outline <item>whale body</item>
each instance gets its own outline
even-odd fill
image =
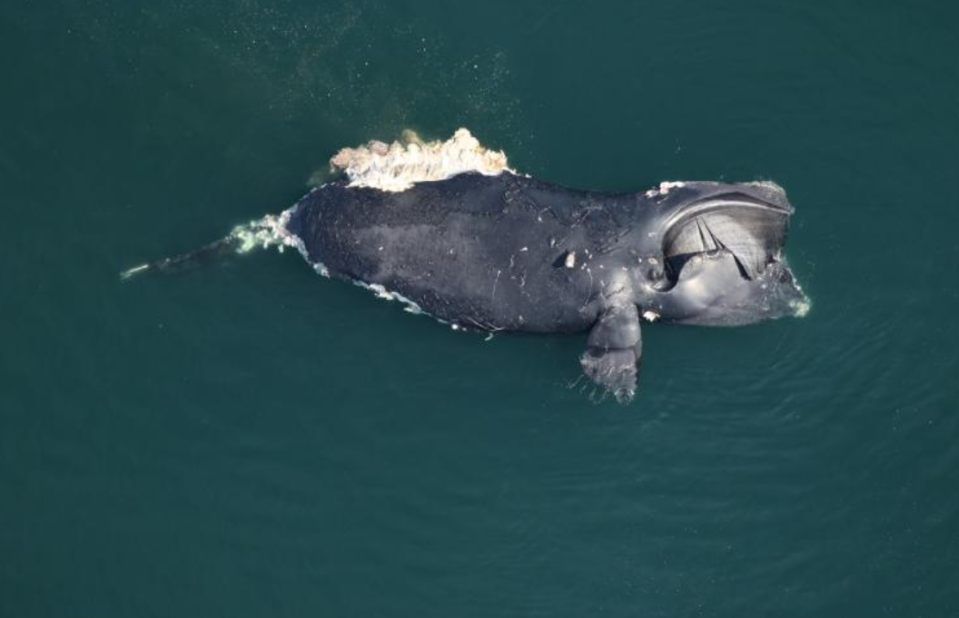
[[[789,220],[794,211],[783,189],[774,183],[671,182],[641,193],[609,193],[566,188],[515,173],[506,166],[505,155],[484,150],[462,129],[451,141],[425,148],[379,145],[371,151],[343,150],[333,162],[347,168],[347,177],[315,188],[279,217],[267,217],[193,253],[150,265],[167,271],[238,245],[244,248],[260,243],[294,247],[323,275],[363,284],[386,298],[396,298],[458,329],[543,333],[590,332],[580,364],[588,377],[623,402],[634,397],[642,354],[641,321],[710,326],[737,326],[806,312],[810,304],[783,257]],[[410,169],[419,170],[409,179],[402,175]],[[401,163],[382,164],[389,156]]]

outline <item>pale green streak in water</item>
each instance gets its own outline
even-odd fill
[[[956,9],[946,2],[482,2],[266,2],[144,3],[107,1],[5,3],[0,10],[0,200],[4,215],[0,233],[0,616],[437,616],[953,616],[959,614],[959,399],[956,163],[959,159],[959,45]],[[595,405],[573,388],[583,338],[460,335],[355,287],[321,279],[293,253],[259,252],[183,276],[118,281],[120,270],[221,237],[235,225],[288,207],[337,148],[414,129],[426,137],[445,137],[465,125],[523,172],[576,187],[640,191],[667,179],[777,180],[798,207],[787,254],[816,307],[807,317],[734,330],[647,326],[642,390],[633,406]]]

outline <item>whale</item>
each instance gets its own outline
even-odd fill
[[[425,313],[456,330],[550,334],[588,333],[579,362],[584,374],[604,392],[625,403],[635,396],[642,360],[642,322],[724,327],[746,325],[787,316],[804,316],[811,305],[783,255],[793,208],[782,188],[772,181],[733,183],[706,181],[664,182],[652,189],[634,192],[607,192],[575,189],[532,178],[509,168],[503,154],[487,151],[464,129],[446,143],[370,144],[367,148],[342,150],[332,161],[333,168],[346,170],[346,176],[317,186],[284,212],[236,229],[228,237],[188,254],[136,267],[129,274],[151,268],[169,272],[225,252],[260,246],[294,247],[319,274],[365,286],[383,298],[402,301],[412,312]]]

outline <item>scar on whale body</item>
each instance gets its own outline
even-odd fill
[[[287,210],[235,228],[225,238],[183,255],[138,266],[122,273],[124,278],[149,270],[169,272],[229,253],[268,247],[296,249],[319,274],[360,284],[381,298],[401,301],[409,311],[428,314],[453,328],[498,332],[563,333],[588,332],[587,346],[579,360],[585,375],[623,402],[635,394],[642,355],[641,320],[682,325],[735,326],[808,313],[810,303],[783,257],[789,220],[794,211],[783,189],[775,183],[663,182],[657,188],[633,193],[611,193],[571,189],[527,177],[510,168],[505,153],[486,149],[464,128],[447,141],[424,142],[413,134],[391,144],[375,141],[359,147],[342,149],[331,160],[331,169],[342,177],[312,190]]]

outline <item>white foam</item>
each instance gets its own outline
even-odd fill
[[[281,251],[287,246],[296,246],[300,242],[298,238],[287,231],[286,226],[291,213],[287,210],[278,215],[267,215],[262,218],[234,228],[228,236],[237,242],[236,253],[245,254],[258,247],[267,248],[277,246]]]
[[[352,280],[353,284],[373,292],[376,297],[383,300],[392,301],[398,301],[404,305],[404,311],[417,315],[426,313],[416,302],[408,298],[397,292],[387,290],[382,284],[368,284],[359,280]]]
[[[296,207],[295,206],[282,212],[278,215],[267,215],[262,218],[234,228],[228,236],[236,242],[236,253],[244,254],[258,248],[265,249],[275,247],[282,253],[286,247],[294,247],[308,263],[312,264],[317,273],[329,278],[329,272],[325,265],[319,262],[312,262],[305,245],[300,238],[288,230],[287,226]]]
[[[794,310],[794,316],[800,318],[804,317],[808,314],[811,309],[811,302],[807,299],[800,301],[791,301],[790,305]]]
[[[403,141],[395,141],[391,144],[373,140],[363,147],[341,149],[330,161],[331,171],[346,173],[351,187],[369,187],[392,192],[403,192],[419,182],[443,180],[465,172],[476,172],[493,177],[504,172],[516,173],[509,166],[505,152],[487,149],[466,128],[460,128],[449,140],[424,142],[412,131],[404,132]]]

